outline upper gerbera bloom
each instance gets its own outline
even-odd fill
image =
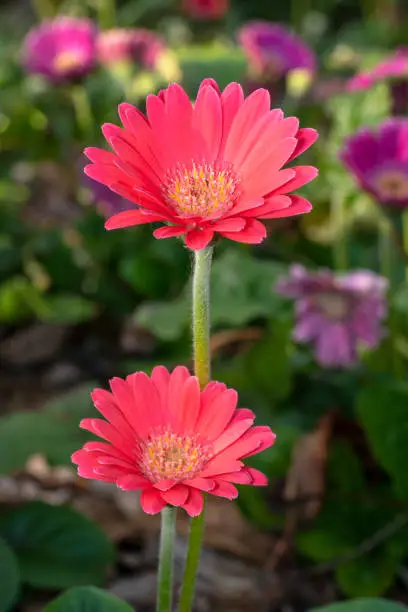
[[[23,61],[27,70],[33,73],[41,74],[53,82],[70,81],[86,75],[94,67],[96,55],[96,29],[90,20],[63,16],[53,20],[45,21],[31,30],[24,41],[23,50]]]
[[[377,201],[384,204],[402,207],[408,206],[408,118],[396,118],[388,119],[375,128],[363,128],[347,139],[341,153],[341,157],[345,165],[355,176],[361,186],[375,197]]]
[[[303,40],[279,24],[265,21],[255,21],[242,27],[238,35],[238,40],[247,56],[251,68],[257,73],[269,78],[279,79],[286,76],[290,71],[302,69],[311,73],[316,72],[316,56]]]
[[[312,344],[318,363],[324,367],[353,365],[357,360],[357,349],[360,344],[372,349],[378,345],[383,335],[382,322],[387,312],[385,297],[388,280],[368,270],[360,270],[338,275],[329,270],[320,270],[316,272],[310,272],[300,265],[293,265],[290,270],[289,276],[280,280],[276,288],[279,293],[296,300],[296,324],[293,335],[296,342]]]
[[[89,442],[71,458],[78,466],[78,474],[83,477],[114,483],[123,490],[141,490],[141,504],[144,511],[150,514],[158,513],[166,504],[183,507],[191,517],[201,513],[203,506],[202,491],[233,500],[239,494],[234,484],[267,485],[267,478],[260,472],[244,465],[243,459],[258,453],[273,444],[275,436],[268,426],[252,427],[255,416],[249,409],[237,409],[237,392],[218,382],[210,382],[201,392],[198,379],[190,375],[186,367],[178,366],[171,374],[162,366],[156,366],[149,378],[144,372],[136,372],[125,379],[115,378],[110,381],[111,393],[98,388],[91,395],[95,406],[106,420],[88,418],[81,421],[81,427],[104,439],[106,442]]]
[[[214,20],[222,18],[227,12],[230,4],[229,0],[183,0],[183,9],[186,14],[194,19]]]
[[[266,229],[261,220],[289,216],[307,212],[311,209],[310,202],[300,197],[287,194],[313,179],[318,172],[314,167],[302,166],[282,169],[283,165],[297,157],[315,141],[317,134],[314,129],[299,129],[299,120],[293,116],[285,119],[280,109],[270,110],[270,94],[264,89],[257,90],[245,100],[241,86],[233,82],[221,93],[213,80],[205,80],[201,85],[194,107],[181,86],[173,84],[157,95],[149,95],[146,102],[147,117],[130,104],[120,104],[119,114],[125,129],[109,124],[103,125],[103,132],[115,153],[110,153],[97,148],[89,148],[84,152],[93,163],[84,169],[87,174],[136,204],[139,208],[110,217],[105,226],[108,230],[159,221],[171,224],[154,231],[156,239],[183,235],[188,247],[196,250],[205,247],[216,233],[239,242],[259,243],[266,237]]]
[[[146,29],[140,28],[127,29],[123,28],[116,28],[99,33],[97,41],[97,52],[100,63],[107,65],[111,65],[123,62],[135,63],[142,68],[153,69],[158,57],[165,47],[163,40],[157,34]]]

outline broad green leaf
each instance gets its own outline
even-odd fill
[[[358,395],[356,409],[376,460],[388,472],[392,479],[398,495],[404,498],[408,498],[408,473],[406,469],[408,462],[408,446],[406,442],[408,437],[408,384],[404,382],[395,382],[379,384],[371,382],[369,386],[362,389]]]
[[[393,584],[400,561],[398,558],[394,558],[389,552],[389,550],[383,548],[344,564],[339,565],[335,572],[337,581],[342,591],[347,595],[351,597],[373,597],[384,594]]]
[[[279,316],[282,312],[282,306],[285,302],[273,289],[279,276],[284,273],[285,267],[270,261],[259,260],[246,251],[233,248],[229,248],[220,257],[215,259],[212,270],[211,281],[211,317],[213,326],[241,326],[260,317],[269,318],[273,316]],[[155,302],[144,304],[136,311],[135,318],[138,323],[152,332],[163,341],[173,341],[179,338],[188,327],[190,323],[190,306],[191,296],[190,283],[179,297],[171,302]],[[279,355],[276,348],[273,355]]]
[[[0,534],[14,550],[19,562],[22,581],[33,587],[40,588],[60,589],[78,585],[100,585],[106,577],[107,570],[113,559],[113,547],[103,532],[98,526],[78,512],[68,507],[48,505],[42,502],[30,502],[16,509],[4,511],[0,515]]]
[[[96,304],[87,299],[77,295],[69,294],[62,294],[54,296],[47,296],[46,310],[41,318],[45,321],[52,323],[62,323],[77,324],[93,318],[96,313],[97,308]]]
[[[20,587],[20,575],[17,558],[12,550],[2,538],[0,538],[0,612],[9,612],[17,599]]]
[[[70,455],[89,439],[89,434],[79,428],[80,419],[96,414],[90,399],[90,392],[95,385],[88,383],[47,404],[42,410],[15,412],[0,418],[0,474],[6,474],[23,467],[30,456],[39,453],[43,454],[50,463],[55,465],[70,464]]]
[[[70,589],[64,593],[55,600],[45,607],[44,612],[131,612],[134,610],[128,604],[113,595],[95,587],[79,587]]]
[[[408,607],[401,604],[383,599],[367,598],[362,598],[349,601],[336,603],[326,606],[312,609],[310,612],[408,612]]]

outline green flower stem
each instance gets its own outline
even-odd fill
[[[333,264],[336,271],[347,271],[348,265],[347,238],[345,228],[345,207],[344,196],[340,191],[336,191],[333,195],[331,201],[331,209],[330,213],[332,230],[334,234],[333,243]]]
[[[172,608],[173,592],[173,576],[174,554],[174,545],[177,508],[166,506],[161,512],[161,525],[160,546],[159,557],[158,580],[157,612],[171,612]]]
[[[39,21],[49,18],[54,17],[56,11],[52,0],[32,0],[32,7]]]
[[[208,247],[195,252],[193,280],[193,333],[194,367],[195,374],[199,380],[201,388],[205,387],[210,380],[211,372],[210,339],[210,276],[213,247]],[[194,596],[196,576],[199,562],[204,530],[205,514],[203,509],[202,513],[191,520],[188,547],[179,605],[179,612],[191,612]]]
[[[381,275],[389,279],[391,284],[393,273],[393,257],[392,257],[394,246],[392,240],[392,225],[388,218],[384,218],[380,223],[379,232],[379,257],[380,271]]]
[[[193,278],[193,323],[192,321],[193,331],[194,369],[195,374],[199,380],[201,388],[205,387],[210,380],[211,375],[210,352],[210,276],[213,247],[209,247],[195,252],[195,256]]]
[[[408,284],[408,265],[407,261],[408,257],[408,212],[406,209],[402,214],[402,228],[403,244],[403,248],[406,260],[405,269],[405,279]]]
[[[98,24],[101,29],[107,29],[114,28],[116,23],[116,11],[115,0],[99,0],[97,5],[98,15]]]
[[[72,103],[74,110],[77,123],[82,134],[85,138],[91,136],[94,128],[93,114],[87,91],[83,85],[74,85],[70,91]]]

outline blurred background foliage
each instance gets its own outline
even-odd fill
[[[246,518],[259,529],[276,535],[295,565],[335,582],[333,598],[396,598],[408,603],[407,578],[408,543],[408,296],[404,259],[395,240],[384,250],[383,213],[356,185],[338,159],[344,139],[362,126],[375,125],[391,114],[390,95],[385,83],[352,95],[344,90],[345,79],[371,65],[408,40],[408,8],[403,0],[293,0],[286,2],[232,0],[228,12],[219,19],[196,19],[173,0],[36,0],[3,2],[0,11],[0,375],[3,403],[0,419],[0,473],[6,478],[21,473],[32,456],[41,456],[49,466],[70,466],[70,455],[87,437],[78,427],[79,419],[93,414],[88,392],[95,384],[106,385],[106,378],[162,363],[169,366],[190,361],[189,296],[190,255],[179,240],[155,241],[149,227],[105,234],[103,201],[96,201],[82,175],[84,146],[102,145],[101,123],[117,120],[117,104],[124,100],[144,108],[145,95],[177,79],[193,97],[202,78],[215,77],[221,86],[235,79],[248,86],[253,76],[236,38],[237,29],[249,20],[266,19],[290,26],[317,52],[319,67],[312,83],[303,83],[298,74],[289,75],[276,103],[300,118],[301,125],[317,128],[322,136],[304,161],[319,167],[320,177],[303,190],[315,209],[303,218],[270,221],[270,238],[257,248],[223,242],[218,245],[212,274],[213,377],[239,389],[242,405],[249,405],[277,434],[277,445],[253,461],[271,479],[267,492],[242,488],[239,504]],[[56,591],[77,586],[46,607],[47,612],[93,610],[126,612],[130,608],[94,587],[104,585],[115,551],[98,525],[71,508],[33,500],[15,507],[6,500],[0,510],[0,612],[12,610],[34,590]],[[273,289],[293,262],[341,270],[367,268],[390,277],[388,332],[376,351],[362,351],[357,367],[343,370],[318,367],[310,350],[292,343],[293,306]],[[166,52],[153,70],[137,66],[98,67],[80,83],[55,86],[24,70],[20,62],[22,40],[33,23],[58,14],[93,18],[101,28],[144,27],[159,33],[167,43]],[[401,612],[408,608],[379,599],[358,599],[318,609],[325,612]],[[91,596],[95,607],[80,607]]]

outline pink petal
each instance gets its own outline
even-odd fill
[[[116,485],[121,489],[125,491],[136,490],[140,490],[145,488],[151,486],[148,480],[140,475],[134,474],[126,474],[118,477],[116,481]]]
[[[182,506],[187,513],[190,517],[194,517],[200,515],[203,510],[203,505],[204,505],[202,493],[194,488],[189,488],[189,495],[187,500]]]
[[[248,198],[255,198],[269,193],[277,187],[276,183],[277,173],[287,161],[294,149],[297,142],[295,138],[290,137],[282,140],[275,146],[269,147],[264,150],[262,154],[250,156],[242,167],[241,173],[245,194]]]
[[[186,486],[181,484],[175,486],[171,489],[162,493],[162,498],[169,504],[176,507],[181,506],[186,502],[189,495],[189,488]]]
[[[215,481],[211,479],[198,477],[197,478],[185,480],[184,484],[190,487],[196,488],[203,491],[208,492],[210,492],[215,486]]]
[[[317,177],[318,173],[318,169],[312,166],[298,166],[294,168],[296,173],[295,177],[289,181],[275,192],[275,195],[282,193],[288,193],[297,189],[310,182]]]
[[[301,154],[313,144],[317,140],[318,136],[318,132],[311,128],[301,128],[297,134],[297,143],[296,147],[288,161],[289,162],[293,160]]]
[[[223,432],[230,421],[235,411],[238,399],[238,395],[236,391],[232,389],[228,389],[215,398],[211,404],[207,406],[205,410],[201,412],[197,422],[197,430],[210,440],[214,440]]]
[[[270,96],[268,91],[264,89],[258,89],[246,98],[236,114],[231,126],[230,132],[228,136],[223,157],[225,161],[229,161],[233,163],[236,154],[243,139],[256,121],[270,110]]]
[[[247,468],[246,468],[252,478],[252,485],[255,486],[267,486],[268,482],[268,478],[263,473],[258,470],[254,468],[249,467]]]
[[[206,144],[208,152],[208,157],[207,161],[213,162],[218,155],[222,133],[222,117],[220,96],[212,86],[200,87],[194,109],[194,126],[198,132],[202,134]]]
[[[113,165],[115,161],[116,157],[112,152],[102,149],[95,147],[87,147],[84,151],[84,153],[89,160],[97,164],[104,164]]]
[[[207,229],[196,229],[189,231],[186,235],[185,240],[187,247],[193,250],[200,250],[206,247],[212,239],[214,235],[214,231]]]
[[[162,239],[180,236],[186,233],[186,227],[169,226],[165,226],[157,229],[153,232],[153,236],[157,239]]]
[[[148,514],[153,515],[159,513],[163,509],[166,504],[160,493],[152,488],[152,489],[143,490],[140,497],[140,501],[143,511]]]
[[[211,228],[215,231],[228,231],[232,232],[241,231],[245,227],[246,223],[245,219],[235,217],[233,218],[229,218],[218,221],[211,225]]]
[[[249,473],[247,468],[244,468],[239,471],[225,474],[222,474],[217,477],[217,485],[220,480],[227,481],[232,483],[239,484],[252,484],[252,478]]]
[[[163,220],[162,216],[151,214],[145,213],[139,210],[124,211],[112,216],[106,221],[105,225],[105,229],[110,230],[123,228],[140,225]]]
[[[248,416],[247,418],[238,418],[237,414],[242,411],[237,411],[231,424],[227,428],[213,443],[213,450],[215,454],[217,454],[232,444],[242,436],[253,424],[255,415]]]
[[[217,480],[215,488],[211,492],[211,494],[231,500],[238,498],[238,490],[234,485],[227,482],[221,480]]]
[[[264,219],[281,218],[293,216],[300,214],[304,214],[309,212],[313,209],[311,203],[307,200],[299,196],[291,196],[292,204],[287,208],[280,210],[272,211],[264,215],[260,215],[259,219]]]
[[[252,428],[248,431],[239,439],[217,456],[221,459],[223,458],[234,459],[242,459],[257,453],[269,447],[274,443],[276,436],[268,426],[258,426]]]
[[[181,398],[179,410],[179,418],[181,430],[187,433],[192,433],[194,430],[199,412],[200,406],[200,395],[201,397],[200,385],[197,377],[193,376],[194,377],[189,377],[182,387]]]
[[[266,228],[261,222],[254,219],[250,219],[247,223],[245,229],[240,232],[220,232],[221,235],[233,241],[246,243],[253,244],[258,244],[262,242],[267,235]]]
[[[244,96],[242,88],[239,84],[232,82],[224,90],[221,96],[222,112],[223,121],[222,130],[222,137],[220,145],[219,156],[220,160],[223,156],[225,147],[231,127],[237,113],[244,101]]]

